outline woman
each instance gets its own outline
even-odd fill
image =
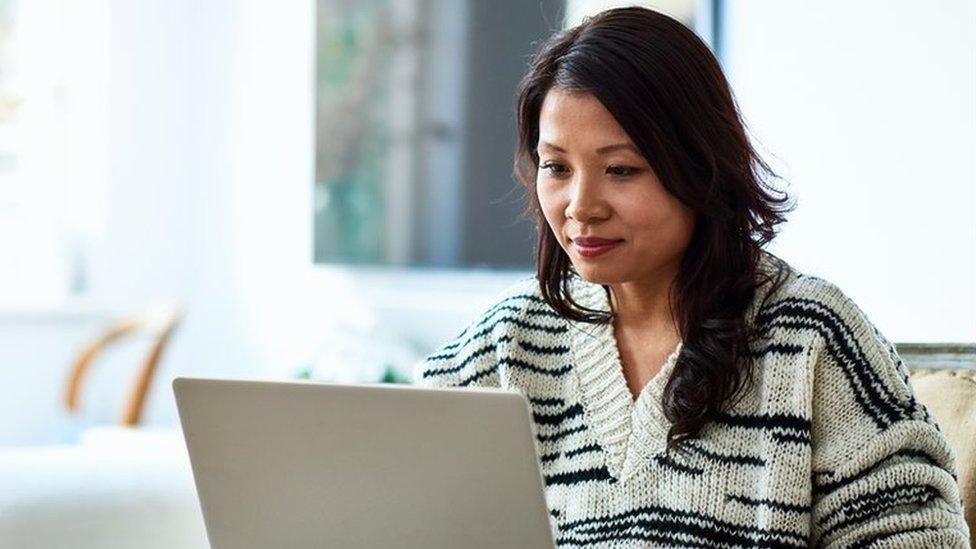
[[[560,547],[647,544],[658,546],[792,547],[825,546],[969,547],[955,475],[955,455],[927,410],[913,396],[906,367],[888,341],[837,285],[799,272],[763,249],[793,206],[762,183],[761,175],[772,173],[749,144],[721,67],[696,35],[669,17],[639,7],[607,10],[551,38],[539,51],[521,84],[517,101],[518,143],[514,172],[529,191],[539,230],[536,276],[512,287],[455,339],[428,357],[415,371],[415,383],[432,387],[476,385],[516,389],[525,395],[533,410],[538,454],[557,543]]]

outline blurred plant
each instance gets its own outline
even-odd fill
[[[380,328],[367,329],[348,326],[338,326],[328,332],[319,345],[311,360],[296,372],[296,378],[328,382],[353,384],[364,383],[394,383],[407,384],[411,382],[410,375],[412,368],[425,356],[416,343]]]

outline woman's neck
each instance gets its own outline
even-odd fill
[[[621,328],[653,333],[663,336],[677,334],[676,316],[669,298],[670,279],[646,282],[630,282],[610,285],[610,302],[615,325]]]

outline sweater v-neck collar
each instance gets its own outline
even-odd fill
[[[573,369],[586,421],[606,455],[606,463],[609,474],[619,481],[625,481],[666,451],[667,434],[671,424],[664,414],[662,401],[665,386],[670,378],[683,346],[683,341],[679,342],[655,376],[648,382],[635,399],[629,389],[624,375],[612,321],[607,324],[593,324],[571,321]],[[570,292],[577,303],[590,309],[612,313],[609,299],[602,285],[588,282],[574,274],[571,279]],[[796,276],[792,266],[763,250],[758,265],[759,270],[774,275],[780,262],[785,267],[789,277]],[[769,289],[768,285],[761,285],[745,314],[747,323],[753,323],[759,307]]]
[[[624,375],[612,321],[607,324],[593,324],[573,322],[572,339],[573,369],[577,380],[585,419],[606,455],[606,463],[609,474],[619,481],[625,481],[665,451],[667,434],[670,424],[663,412],[662,401],[663,391],[679,355],[683,342],[679,342],[655,376],[644,386],[635,399],[627,385]],[[611,309],[604,287],[575,276],[571,289],[573,300],[585,307],[609,313]]]

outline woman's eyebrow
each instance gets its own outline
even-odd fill
[[[606,154],[617,150],[628,149],[637,154],[640,154],[638,150],[630,143],[618,143],[598,148],[596,151],[597,154]],[[544,141],[540,141],[538,148],[540,150],[545,148],[554,150],[565,154],[566,150],[554,144]]]
[[[537,150],[547,149],[551,149],[559,152],[566,153],[565,149],[562,148],[554,144],[544,141],[540,141],[539,146],[538,144]]]
[[[629,143],[619,143],[617,144],[609,145],[604,147],[598,148],[596,152],[599,154],[606,154],[618,150],[630,150],[636,154],[640,154],[634,146]]]

